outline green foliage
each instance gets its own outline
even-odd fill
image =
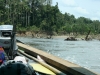
[[[69,33],[67,34],[73,33],[77,34],[78,33],[82,34],[86,34],[90,29],[92,33],[100,33],[100,21],[96,20],[93,21],[88,18],[82,17],[77,18],[77,19],[72,15],[66,12],[65,14],[62,14],[59,9],[58,6],[58,2],[55,6],[51,6],[52,0],[0,0],[0,24],[11,24],[16,25],[18,31],[44,31],[48,33],[46,34],[52,35],[54,31],[55,32],[59,34],[59,32]]]
[[[40,29],[39,28],[35,26],[31,26],[30,28],[29,26],[29,29],[26,30],[33,31],[39,31]]]

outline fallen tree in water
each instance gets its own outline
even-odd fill
[[[93,39],[91,38],[89,38],[89,37],[91,30],[89,30],[85,38],[86,41],[91,40]]]
[[[66,41],[76,41],[78,40],[74,37],[69,37],[64,40]]]

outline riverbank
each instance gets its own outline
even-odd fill
[[[98,35],[90,35],[87,37],[94,39],[100,39],[100,34],[96,34]],[[53,37],[57,38],[61,38],[72,37],[76,37],[72,35],[71,36],[67,35],[60,35],[58,36],[53,36]],[[87,36],[85,35],[77,35],[76,38],[85,38]]]
[[[73,34],[69,35],[70,34],[62,35],[56,35],[50,36],[44,33],[40,33],[28,32],[19,32],[21,33],[17,33],[16,36],[22,36],[36,38],[47,38],[45,39],[49,38],[47,39],[53,38],[51,39],[56,38],[60,38],[65,39],[69,37],[73,37],[79,40],[84,40],[86,36],[87,35],[80,35],[80,34],[76,36],[72,35]],[[100,34],[92,35],[94,34],[88,36],[89,39],[95,39],[100,40]]]

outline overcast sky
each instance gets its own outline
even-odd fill
[[[73,15],[77,18],[81,16],[85,17],[86,18],[90,18],[92,20],[99,20],[100,22],[100,0],[53,0],[52,4],[53,2],[53,5],[57,4],[55,3],[58,2],[58,6],[61,12],[64,13],[66,12],[71,14],[72,15]]]

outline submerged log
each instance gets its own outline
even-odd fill
[[[66,41],[76,41],[78,40],[74,37],[69,37],[64,40]]]

